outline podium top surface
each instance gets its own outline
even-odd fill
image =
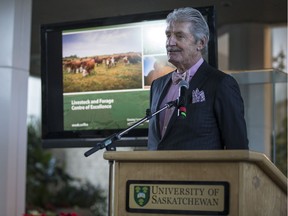
[[[245,161],[249,160],[256,161],[265,159],[269,160],[265,155],[261,153],[244,150],[191,150],[193,151],[185,150],[179,150],[177,151],[106,151],[104,154],[104,159],[108,160],[125,161],[156,161],[154,160],[161,161],[220,161]]]
[[[243,162],[254,163],[276,182],[287,194],[287,179],[283,173],[271,162],[267,156],[261,153],[251,151],[247,150],[202,150],[185,151],[179,150],[181,151],[106,151],[104,154],[104,159],[111,161],[122,162],[225,162],[229,163],[236,162]]]

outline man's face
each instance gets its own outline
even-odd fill
[[[167,25],[166,32],[166,46],[168,61],[177,67],[177,69],[183,72],[187,70],[197,62],[201,57],[201,51],[197,50],[197,46],[201,50],[203,47],[201,41],[196,42],[193,36],[190,31],[190,27],[191,23],[185,22],[173,22]]]

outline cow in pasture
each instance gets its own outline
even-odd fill
[[[122,58],[123,63],[127,65],[132,64],[136,64],[141,63],[142,59],[141,55],[139,54],[129,54],[125,56]]]
[[[122,60],[124,56],[122,55],[116,55],[114,56],[115,62],[115,64],[120,61],[121,61],[121,58]]]
[[[68,60],[63,63],[64,70],[65,70],[69,73],[78,73],[82,72],[83,67],[82,69],[81,64],[81,60],[77,59],[73,60]]]
[[[65,71],[69,73],[71,72],[71,60],[64,60],[63,63],[63,71]]]
[[[110,67],[116,66],[116,62],[114,56],[111,57],[107,58],[106,57],[106,62],[105,63],[107,67],[108,68],[112,68]]]
[[[124,64],[128,65],[130,63],[128,59],[128,56],[124,56],[126,57],[122,57],[124,58],[122,59],[124,63]]]
[[[103,63],[103,58],[101,58],[97,56],[98,57],[94,57],[95,66],[97,67],[101,64]]]
[[[82,72],[83,77],[90,75],[93,70],[94,70],[95,66],[95,59],[91,58],[83,60],[81,65],[83,69]]]

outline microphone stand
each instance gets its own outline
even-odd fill
[[[123,135],[127,133],[132,129],[138,126],[151,118],[157,114],[167,109],[167,108],[176,107],[177,107],[179,102],[178,99],[177,100],[171,101],[167,103],[161,108],[157,111],[151,114],[150,111],[147,111],[146,116],[140,120],[135,123],[131,126],[121,132],[112,134],[112,135],[104,139],[103,141],[99,142],[92,148],[83,154],[87,157],[99,150],[105,148],[110,151],[113,150],[115,151],[115,148],[110,146],[113,142],[121,139]]]

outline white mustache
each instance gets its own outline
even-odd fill
[[[182,51],[180,49],[173,47],[166,47],[166,50],[169,52],[175,52]]]

